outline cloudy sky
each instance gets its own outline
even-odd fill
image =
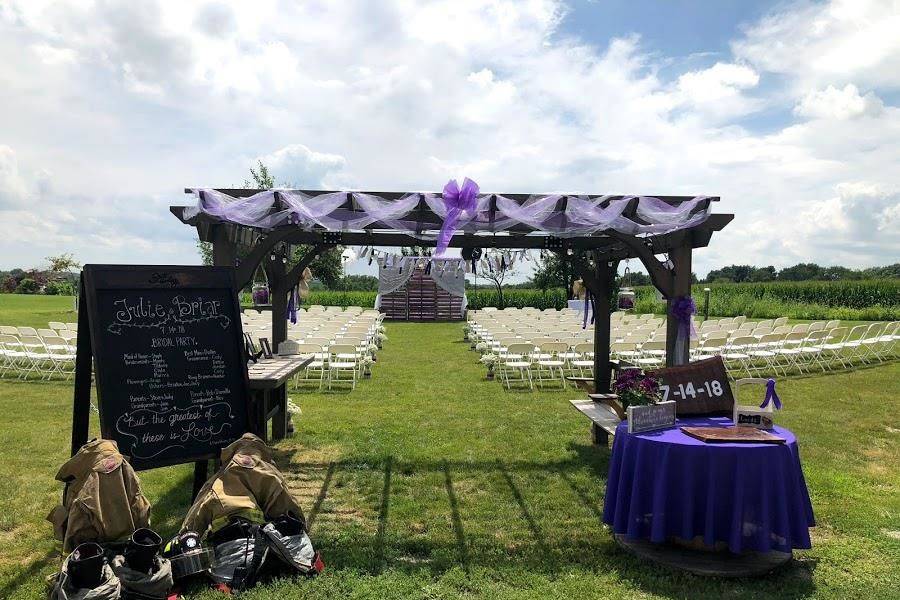
[[[448,178],[470,176],[486,191],[721,195],[718,211],[735,213],[735,221],[694,259],[698,273],[733,262],[784,266],[803,261],[866,267],[900,260],[900,2],[881,0],[783,3],[769,1],[517,0],[236,2],[124,0],[2,0],[0,10],[0,268],[41,265],[45,256],[68,251],[84,262],[196,263],[193,233],[168,213],[167,206],[185,202],[184,186],[238,186],[258,158],[271,167],[280,183],[303,187],[438,190]]]

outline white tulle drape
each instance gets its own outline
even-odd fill
[[[674,205],[653,197],[637,197],[634,219],[622,216],[633,197],[614,198],[606,197],[593,198],[576,195],[564,196],[556,194],[530,196],[523,204],[501,195],[478,195],[476,208],[471,211],[462,211],[456,222],[456,230],[466,232],[501,232],[519,223],[561,237],[586,236],[609,230],[633,235],[644,234],[658,234],[699,225],[709,217],[711,210],[709,199],[702,196]],[[375,195],[358,192],[338,192],[314,195],[288,190],[267,190],[246,198],[235,198],[211,189],[194,189],[198,199],[196,206],[187,209],[184,215],[187,219],[203,213],[217,220],[266,229],[292,224],[304,229],[311,229],[317,226],[334,231],[358,231],[377,222],[386,228],[425,239],[436,239],[437,230],[418,231],[414,212],[421,198],[438,217],[445,218],[447,211],[441,195],[430,193],[409,193],[395,200],[388,200]],[[358,210],[343,208],[349,197]],[[492,220],[491,209],[492,198],[497,205]],[[565,201],[565,210],[557,209],[563,197]]]

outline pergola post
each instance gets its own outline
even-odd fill
[[[222,266],[235,267],[237,256],[237,246],[235,242],[230,239],[228,227],[224,225],[217,225],[213,227],[211,235],[212,239],[213,261],[213,266]]]
[[[594,297],[594,392],[600,394],[610,392],[611,386],[610,348],[611,322],[610,300],[613,288],[617,262],[607,262],[600,260],[596,260],[596,284],[595,289],[591,290]]]
[[[676,366],[689,363],[690,337],[685,335],[684,339],[678,340],[679,322],[672,313],[673,304],[678,297],[690,296],[691,292],[692,246],[688,243],[671,250],[668,255],[673,264],[673,283],[672,292],[667,298],[667,316],[666,355],[666,366]]]
[[[272,327],[272,348],[277,351],[279,344],[287,339],[287,323],[286,316],[288,304],[288,299],[291,288],[287,283],[287,268],[281,256],[276,254],[274,260],[268,259],[265,265],[270,291]]]

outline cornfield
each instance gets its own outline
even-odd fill
[[[824,282],[820,281],[727,284],[696,284],[692,290],[699,312],[703,312],[704,288],[711,288],[709,312],[711,316],[730,316],[745,315],[752,318],[774,318],[782,316],[797,319],[886,320],[900,319],[900,279]],[[564,308],[568,299],[562,289],[539,290],[535,289],[504,289],[504,307]],[[303,304],[373,307],[377,293],[362,291],[313,291]],[[665,304],[656,299],[656,290],[648,285],[636,288],[635,311],[665,313]],[[500,306],[499,295],[495,290],[479,289],[467,291],[469,309]],[[249,293],[243,299],[245,306],[250,304]]]
[[[745,315],[752,318],[772,318],[783,316],[798,319],[887,320],[900,319],[900,280],[819,281],[723,284],[695,284],[692,290],[699,312],[703,311],[704,293],[705,286],[711,289],[709,312],[710,316],[728,316]],[[642,312],[665,312],[664,304],[656,299],[655,288],[643,286],[636,289],[636,310]]]

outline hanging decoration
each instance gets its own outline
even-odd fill
[[[285,318],[293,324],[297,323],[298,306],[300,301],[299,296],[299,284],[294,286],[289,293],[289,298],[287,306]]]
[[[255,271],[251,292],[252,301],[254,306],[259,307],[268,306],[270,303],[270,290],[266,273],[261,264]]]
[[[438,236],[435,255],[440,257],[446,250],[455,232],[457,223],[463,213],[473,214],[477,207],[477,198],[479,191],[479,186],[473,181],[467,177],[460,188],[455,179],[451,179],[444,187],[442,196],[446,212],[440,232]]]
[[[630,269],[626,261],[626,264],[622,279],[623,286],[619,291],[617,297],[617,306],[619,310],[628,311],[633,309],[634,307],[636,295],[633,288],[630,285],[631,281],[630,274]]]
[[[301,276],[298,286],[298,295],[301,300],[308,298],[310,293],[310,283],[313,278],[312,270],[306,266]]]

